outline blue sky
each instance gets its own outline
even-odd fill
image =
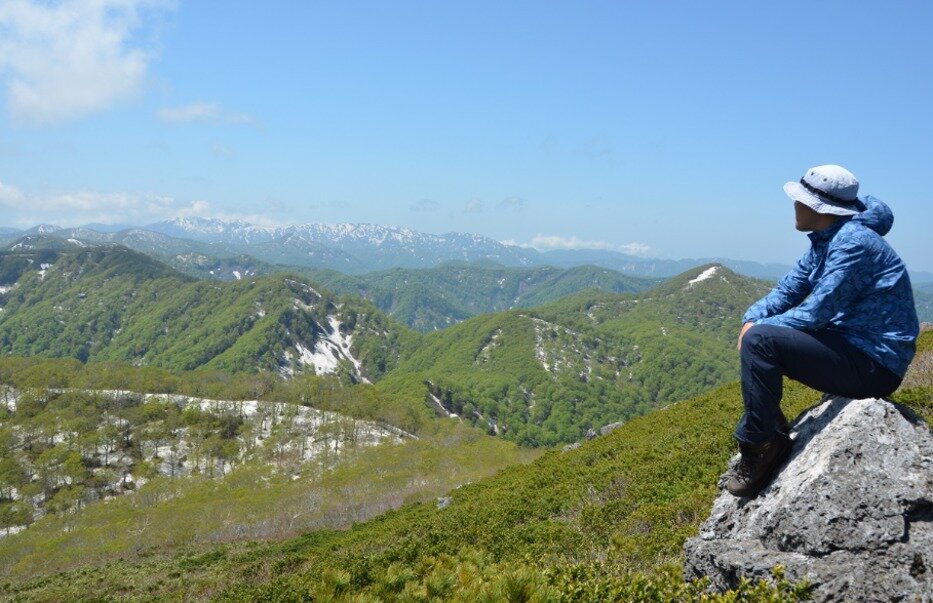
[[[0,1],[0,225],[108,223],[143,224],[182,214],[241,218],[264,224],[307,222],[367,222],[409,227],[428,232],[464,231],[540,247],[604,247],[669,258],[716,256],[791,263],[805,248],[808,240],[794,230],[792,205],[780,188],[812,165],[839,163],[859,176],[863,190],[890,203],[897,219],[889,239],[913,269],[933,271],[929,230],[933,221],[929,177],[933,162],[933,10],[928,2],[843,3],[829,2],[736,3],[730,2],[195,2],[156,0],[90,0],[59,2]]]

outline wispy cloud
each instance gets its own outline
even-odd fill
[[[185,106],[170,108],[163,108],[157,111],[156,115],[162,121],[168,123],[179,123],[217,119],[220,114],[220,109],[218,105],[214,103],[193,103]]]
[[[65,225],[77,225],[90,222],[111,223],[130,223],[141,224],[177,216],[203,215],[210,209],[205,201],[183,202],[168,196],[119,192],[108,193],[88,190],[60,192],[48,194],[29,194],[14,186],[0,182],[0,206],[6,219],[13,221],[9,225],[26,226],[49,222]]]
[[[581,239],[575,236],[567,237],[556,235],[544,235],[539,233],[532,238],[528,246],[544,251],[558,249],[590,249],[616,251],[632,255],[645,255],[650,251],[650,247],[646,244],[635,242],[620,244],[613,243],[601,240],[593,240]]]
[[[644,256],[648,254],[651,250],[650,246],[646,244],[636,242],[632,242],[617,246],[617,250],[631,255]]]
[[[232,158],[236,156],[236,152],[234,148],[222,143],[214,143],[212,146],[212,151],[214,155],[219,157],[226,158]]]
[[[0,207],[18,207],[22,205],[23,199],[22,193],[15,187],[5,184],[0,180]]]
[[[440,205],[437,201],[429,199],[422,199],[409,205],[409,209],[414,212],[433,212],[440,209]]]
[[[465,204],[464,208],[464,212],[474,214],[483,212],[483,202],[479,199],[469,199]]]
[[[67,0],[53,3],[23,0],[4,0],[0,5],[0,75],[5,85],[9,111],[15,121],[38,124],[56,123],[107,109],[115,104],[132,98],[140,93],[148,76],[148,67],[154,56],[153,43],[137,36],[146,11],[162,11],[174,7],[173,0]]]
[[[607,158],[612,156],[614,152],[614,148],[610,142],[602,137],[597,136],[588,139],[583,142],[579,149],[579,153],[591,160],[597,160]]]
[[[499,205],[501,208],[515,211],[520,211],[524,208],[525,202],[522,198],[516,197],[509,197],[499,202]]]
[[[219,104],[208,102],[196,102],[187,105],[163,108],[156,111],[156,115],[159,120],[166,123],[217,122],[259,126],[259,120],[249,114],[233,112],[223,109]]]

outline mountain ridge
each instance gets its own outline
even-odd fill
[[[563,268],[589,264],[620,271],[628,275],[652,278],[662,278],[676,275],[687,269],[710,263],[721,263],[734,270],[754,277],[775,279],[786,273],[790,266],[772,263],[764,264],[724,258],[669,260],[636,256],[608,250],[558,250],[544,251],[500,242],[483,235],[453,232],[439,235],[419,232],[412,229],[364,223],[323,224],[317,223],[262,227],[240,220],[189,217],[173,219],[114,232],[111,227],[96,231],[90,226],[63,229],[48,225],[41,228],[68,238],[83,232],[94,242],[121,243],[136,250],[162,254],[196,251],[210,255],[235,256],[245,254],[270,263],[330,269],[353,275],[396,267],[423,268],[454,260],[469,261],[491,259],[506,266],[530,266],[553,265]],[[0,242],[10,243],[17,234],[0,235]],[[152,250],[155,235],[160,236],[161,251]],[[148,233],[149,241],[137,241],[131,234],[142,238],[141,232]]]
[[[767,289],[767,285],[716,266],[694,269],[653,291],[625,295],[589,291],[535,308],[515,309],[480,315],[442,331],[421,335],[400,326],[364,299],[335,296],[313,280],[281,273],[226,282],[194,280],[143,254],[119,247],[0,254],[0,350],[8,354],[72,357],[82,360],[108,360],[180,370],[203,369],[241,372],[270,371],[289,378],[304,372],[335,374],[348,382],[373,381],[382,391],[437,408],[442,416],[453,416],[513,441],[535,446],[572,442],[588,430],[629,418],[724,381],[734,376],[734,331],[741,312]]]
[[[235,370],[269,370],[290,374],[311,370],[324,373],[341,372],[353,380],[373,379],[395,363],[393,357],[405,336],[401,328],[364,300],[339,300],[328,292],[323,295],[299,276],[277,275],[227,283],[195,280],[146,255],[121,247],[100,247],[74,250],[0,255],[0,265],[8,282],[0,295],[0,349],[16,355],[70,356],[80,359],[118,360],[177,369],[208,368]]]

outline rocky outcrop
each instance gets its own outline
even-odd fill
[[[815,601],[933,601],[933,434],[927,424],[909,409],[883,400],[854,400],[832,397],[804,414],[792,427],[794,445],[790,458],[756,499],[738,498],[723,490],[698,536],[685,543],[685,578],[710,577],[713,588],[724,590],[737,585],[741,577],[768,578],[774,565],[782,565],[791,581],[810,580]]]

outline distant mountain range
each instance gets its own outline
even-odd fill
[[[790,266],[779,264],[764,264],[716,257],[678,260],[651,259],[606,250],[557,250],[542,252],[529,248],[505,244],[483,236],[463,233],[427,234],[408,229],[367,224],[311,224],[280,227],[259,227],[246,222],[203,218],[178,218],[138,228],[116,229],[99,225],[63,229],[53,225],[40,225],[25,231],[0,231],[0,244],[13,244],[17,238],[29,235],[51,235],[80,243],[115,243],[141,252],[168,257],[179,254],[198,253],[219,258],[247,255],[267,263],[333,270],[346,274],[360,274],[393,268],[430,268],[445,262],[489,260],[508,267],[556,266],[566,268],[591,265],[618,271],[626,275],[649,278],[668,278],[700,265],[719,263],[748,276],[774,280],[786,273]],[[928,274],[926,280],[933,282],[933,274]]]
[[[66,229],[44,223],[25,231],[0,228],[0,248],[14,251],[79,249],[103,244],[120,245],[147,254],[193,277],[226,280],[283,272],[306,274],[337,292],[363,295],[389,314],[421,332],[443,327],[482,313],[543,303],[588,287],[617,292],[642,290],[654,283],[704,264],[718,263],[747,276],[777,281],[791,266],[718,258],[673,260],[648,259],[605,250],[558,250],[543,252],[503,244],[484,237],[463,234],[431,235],[404,229],[363,224],[315,225],[263,228],[245,222],[197,218],[185,218],[156,223],[143,228],[124,228],[95,225]],[[912,272],[918,314],[923,322],[933,322],[933,273]],[[457,265],[456,275],[444,264]],[[633,277],[648,281],[624,280]]]

